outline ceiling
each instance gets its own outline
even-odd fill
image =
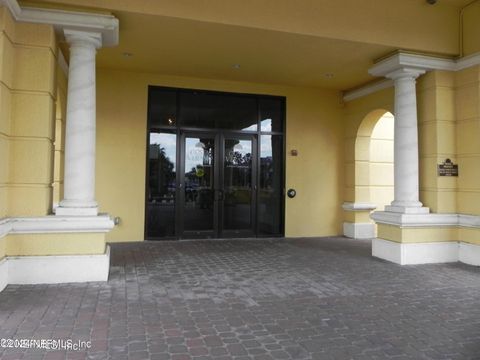
[[[390,47],[280,32],[148,15],[116,13],[121,23],[120,42],[118,47],[99,50],[97,66],[118,69],[163,73],[175,75],[257,82],[272,83],[342,89],[346,89],[371,80],[367,72],[373,60],[395,49]],[[128,57],[124,56],[125,52],[133,55]]]
[[[433,6],[426,4],[425,0],[305,0],[299,3],[288,0],[48,0],[22,1],[23,5],[45,6],[113,13],[120,20],[120,43],[117,47],[99,49],[97,61],[99,67],[183,76],[316,87],[344,90],[352,89],[375,79],[367,73],[375,60],[398,49],[402,49],[453,56],[458,53],[458,16],[461,8],[471,0],[440,0]]]

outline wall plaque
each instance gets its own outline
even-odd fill
[[[451,160],[447,158],[443,163],[437,165],[437,168],[438,176],[458,176],[458,164],[454,164]]]

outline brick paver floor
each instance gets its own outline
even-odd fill
[[[223,240],[172,242],[150,242],[112,245],[110,280],[106,283],[22,286],[8,286],[0,295],[0,339],[71,339],[75,341],[93,341],[88,351],[44,351],[36,349],[0,349],[0,359],[174,359],[258,359],[480,359],[480,269],[462,264],[442,264],[402,267],[370,257],[370,242],[337,238],[286,240]]]

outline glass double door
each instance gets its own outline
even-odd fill
[[[234,237],[250,237],[255,235],[256,183],[257,144],[255,135],[228,133],[212,133],[186,132],[180,135],[179,160],[179,174],[177,182],[176,232],[180,238],[211,238]]]

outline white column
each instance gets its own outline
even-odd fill
[[[406,213],[428,213],[430,209],[422,207],[422,203],[419,200],[419,167],[417,113],[416,94],[416,89],[415,85],[417,77],[425,72],[424,70],[403,68],[386,75],[386,76],[394,80],[395,95],[394,140],[394,201],[384,209],[390,211]]]
[[[68,86],[65,145],[64,199],[60,203],[55,215],[97,215],[98,209],[95,199],[95,157],[96,135],[96,95],[95,86],[96,82],[95,65],[96,50],[102,45],[102,38],[100,33],[71,30],[64,30],[66,40],[70,46],[70,56]]]

